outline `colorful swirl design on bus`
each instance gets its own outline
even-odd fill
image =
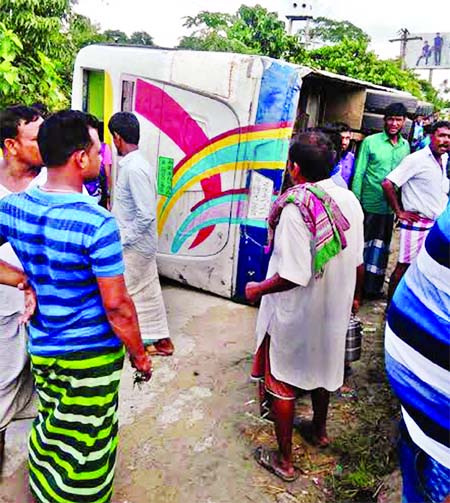
[[[210,236],[216,225],[223,223],[250,225],[257,228],[264,228],[266,224],[260,220],[251,221],[246,220],[249,187],[223,191],[221,175],[228,172],[251,171],[260,171],[267,173],[284,170],[289,140],[292,134],[292,120],[299,88],[294,70],[284,65],[271,64],[270,69],[265,72],[261,88],[256,124],[225,132],[212,139],[208,138],[194,118],[164,90],[147,81],[137,79],[135,110],[169,137],[183,151],[184,156],[175,167],[172,182],[172,191],[170,197],[160,196],[157,209],[158,231],[160,235],[175,206],[186,191],[197,184],[201,186],[204,196],[203,200],[196,204],[178,228],[171,245],[171,253],[178,253],[188,240],[195,236],[188,249],[196,248]],[[281,93],[279,89],[288,89],[288,95]],[[289,81],[289,86],[282,84]],[[281,175],[276,177],[281,180]]]

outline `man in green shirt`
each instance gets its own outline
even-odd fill
[[[404,105],[400,103],[395,103],[388,106],[385,111],[385,124],[383,132],[369,136],[363,141],[357,158],[352,189],[362,205],[365,214],[364,227],[365,250],[364,255],[365,270],[364,293],[366,299],[382,298],[385,273],[389,256],[389,251],[393,228],[394,215],[385,197],[381,184],[388,174],[396,168],[399,164],[410,152],[409,144],[401,135],[401,131],[405,123],[407,111]]]

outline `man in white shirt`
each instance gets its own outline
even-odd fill
[[[268,221],[270,225],[276,207],[283,201],[283,205],[275,231],[274,245],[266,280],[259,283],[249,283],[246,288],[247,299],[254,304],[262,297],[256,328],[257,348],[251,376],[259,381],[270,405],[270,411],[274,420],[279,450],[275,453],[261,447],[254,453],[257,462],[287,482],[299,477],[292,463],[292,433],[294,421],[295,399],[300,389],[311,391],[314,415],[312,422],[303,421],[298,423],[301,434],[317,445],[326,446],[329,442],[326,427],[329,393],[342,387],[344,376],[345,339],[352,308],[357,311],[362,291],[363,267],[363,214],[360,204],[352,192],[338,186],[329,178],[334,162],[333,145],[328,137],[322,133],[310,132],[300,134],[290,149],[290,175],[295,185],[275,202]],[[323,237],[318,229],[328,227],[335,239],[337,231],[342,238],[325,264],[317,269],[319,257],[326,248],[319,244]],[[314,202],[290,204],[296,197]],[[304,195],[305,186],[308,191],[318,191],[319,195]],[[358,272],[359,288],[355,289]]]
[[[390,301],[398,284],[411,263],[415,260],[431,227],[447,206],[449,189],[449,181],[446,171],[448,152],[450,148],[450,121],[438,121],[431,126],[430,135],[431,142],[429,146],[406,157],[397,168],[390,173],[382,183],[386,199],[394,211],[399,222],[400,232],[400,246],[398,262],[395,269],[390,278],[388,300]]]
[[[157,197],[155,168],[148,163],[139,150],[140,130],[139,122],[134,114],[127,112],[118,112],[111,117],[108,126],[118,153],[122,158],[119,164],[118,176],[116,184],[112,211],[118,223],[124,252],[125,272],[125,281],[136,308],[143,341],[149,355],[171,356],[175,350],[169,334],[167,318],[158,275],[156,260],[157,247],[156,204]]]
[[[16,288],[0,284],[0,471],[3,463],[5,431],[10,422],[21,417],[32,402],[33,384],[27,352],[25,326],[20,322],[24,307],[23,293]],[[42,162],[37,142],[37,135],[43,119],[35,109],[20,105],[7,108],[0,112],[0,147],[3,153],[3,158],[0,162],[0,199],[16,192],[20,192],[46,178],[45,173],[39,174]],[[0,247],[0,259],[23,269],[10,245],[6,243]]]

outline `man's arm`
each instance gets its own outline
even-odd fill
[[[245,292],[246,299],[253,304],[257,303],[263,295],[271,293],[275,293],[289,290],[298,286],[300,286],[288,280],[281,277],[276,273],[275,275],[261,282],[250,282],[246,285]]]
[[[27,323],[36,309],[36,296],[34,290],[29,284],[25,273],[20,269],[5,262],[0,259],[0,283],[10,286],[18,288],[24,292],[25,298],[25,302],[24,311],[20,319],[20,323]]]
[[[149,234],[152,223],[156,218],[156,197],[155,188],[147,174],[140,170],[130,170],[128,178],[129,189],[136,208],[136,214],[133,224],[125,234],[123,241],[123,246],[135,244],[143,235]]]
[[[151,375],[151,361],[145,352],[140,333],[135,307],[127,291],[123,274],[124,269],[119,231],[115,219],[109,216],[97,229],[88,249],[93,272],[96,278],[104,308],[109,322],[115,334],[122,340],[130,354],[132,363],[138,370],[146,374],[149,379]]]
[[[298,208],[291,204],[284,208],[281,215],[279,224],[276,230],[275,239],[275,248],[274,253],[278,253],[277,273],[271,277],[259,283],[251,282],[246,285],[246,298],[251,303],[255,303],[259,301],[263,295],[286,291],[301,286],[306,286],[310,281],[312,274],[312,260],[310,246],[310,233],[306,225],[300,215]]]
[[[362,196],[362,185],[366,170],[368,165],[369,157],[369,152],[368,139],[365,139],[362,143],[357,157],[355,167],[352,186],[352,191],[360,201]]]
[[[127,291],[123,275],[112,277],[97,277],[97,281],[101,296],[108,320],[114,332],[122,341],[130,354],[131,360],[136,369],[151,377],[151,362],[150,358],[146,353],[142,340],[139,327],[136,310],[133,302]]]
[[[395,186],[393,182],[386,178],[382,183],[382,187],[386,198],[391,208],[392,208],[398,219],[411,223],[417,222],[421,218],[417,213],[409,211],[404,211],[401,205],[401,202]]]

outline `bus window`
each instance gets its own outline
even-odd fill
[[[126,112],[133,112],[135,81],[124,80],[122,83],[121,109],[121,111]]]
[[[105,77],[103,71],[99,71],[85,70],[83,76],[83,111],[94,115],[98,120],[103,121],[104,119],[104,85]]]

